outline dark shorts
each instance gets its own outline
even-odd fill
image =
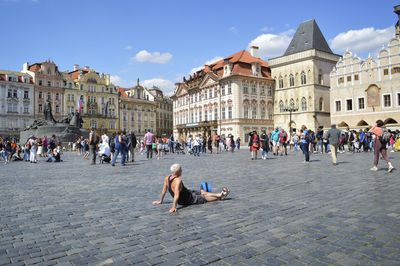
[[[207,202],[205,198],[201,193],[200,191],[192,191],[193,201],[192,205],[193,204],[203,204]]]

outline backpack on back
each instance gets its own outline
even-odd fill
[[[287,134],[288,133],[284,132],[282,134],[282,139],[285,143],[287,140]]]
[[[382,129],[383,133],[382,131],[382,135],[379,139],[382,144],[386,144],[390,142],[391,134],[386,128],[384,128]]]

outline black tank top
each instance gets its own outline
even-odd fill
[[[184,205],[182,206],[193,204],[194,200],[192,193],[192,192],[185,187],[182,181],[182,189],[180,192],[178,203],[180,205]],[[174,197],[174,193],[171,188],[172,181],[177,177],[172,178],[172,180],[170,175],[168,178],[169,185],[168,183],[168,190],[172,197]]]

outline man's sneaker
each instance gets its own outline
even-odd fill
[[[378,170],[377,166],[373,166],[373,167],[369,169],[372,171],[378,171]]]
[[[388,173],[392,172],[393,168],[394,169],[393,165],[389,165],[388,172]]]

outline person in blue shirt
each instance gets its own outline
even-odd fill
[[[309,162],[310,158],[309,149],[309,147],[311,140],[310,130],[304,125],[300,128],[302,129],[301,140],[301,146],[303,153],[305,157],[305,161],[303,162]]]

